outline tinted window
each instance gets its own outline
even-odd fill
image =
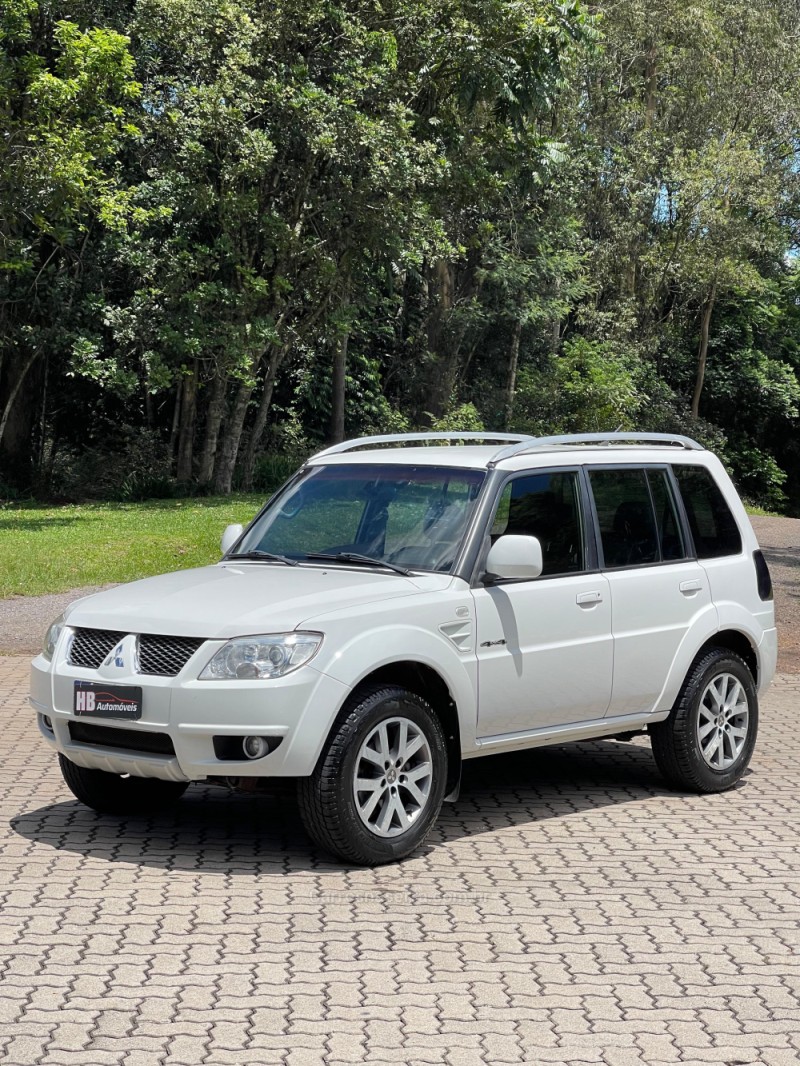
[[[240,552],[255,550],[284,554],[302,562],[308,554],[318,552],[332,553],[355,552],[411,568],[446,572],[451,570],[484,477],[484,472],[443,467],[343,463],[339,465],[311,467],[301,479],[267,508],[251,528],[239,548]]]
[[[673,466],[677,478],[698,558],[702,559],[737,554],[742,550],[741,537],[732,514],[719,488],[711,475],[705,468],[692,466]]]
[[[581,571],[585,568],[578,477],[575,472],[545,473],[515,479],[506,485],[500,500],[491,532],[493,538],[505,534],[528,535],[537,537],[541,543],[543,556],[543,576]]]
[[[678,560],[685,558],[687,554],[670,481],[666,470],[649,469],[647,475],[655,510],[657,531],[661,550],[661,559],[665,561]]]
[[[599,523],[604,561],[604,565],[609,568],[640,565],[660,561],[659,539],[646,471],[625,469],[592,471],[590,477]]]

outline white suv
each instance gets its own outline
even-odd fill
[[[64,780],[78,799],[99,811],[136,814],[178,799],[192,781],[211,781],[253,789],[275,778],[297,778],[300,810],[310,836],[345,860],[372,865],[405,857],[425,840],[444,800],[457,795],[462,759],[567,741],[648,733],[660,771],[674,787],[712,793],[729,788],[745,773],[757,737],[758,699],[775,673],[777,646],[770,577],[746,513],[719,460],[687,437],[637,434],[535,438],[496,434],[421,434],[358,439],[325,450],[309,460],[246,527],[228,527],[219,564],[130,583],[77,601],[48,630],[43,651],[32,664],[31,697],[43,738],[58,751]]]

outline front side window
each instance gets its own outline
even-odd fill
[[[732,513],[721,491],[708,470],[700,466],[674,465],[673,470],[679,486],[698,558],[703,559],[739,554],[742,549],[741,536]]]
[[[443,572],[450,572],[465,534],[485,472],[455,468],[390,464],[344,464],[313,467],[259,517],[237,548],[237,554],[256,551],[283,555],[303,563],[316,553],[333,555],[355,553],[407,568]]]
[[[542,546],[543,562],[542,577],[579,572],[585,569],[585,549],[581,516],[579,485],[577,472],[539,473],[517,478],[506,485],[501,495],[490,532],[492,540],[506,534],[537,536]]]
[[[592,470],[590,478],[598,518],[605,568],[615,568],[686,559],[686,552],[675,502],[666,470],[659,469]]]

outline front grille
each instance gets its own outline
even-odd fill
[[[143,674],[170,676],[177,675],[197,649],[204,643],[203,639],[168,636],[140,635],[138,639],[139,665],[139,672]]]
[[[173,741],[168,734],[110,727],[71,721],[69,725],[71,740],[85,744],[122,749],[160,755],[175,756]]]
[[[78,628],[74,632],[72,643],[70,649],[68,662],[73,665],[96,669],[101,665],[107,656],[125,636],[123,632]]]

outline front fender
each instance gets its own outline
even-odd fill
[[[458,716],[462,751],[471,750],[475,747],[477,715],[477,666],[473,653],[459,653],[447,639],[438,633],[413,627],[393,625],[377,626],[368,632],[353,636],[324,667],[324,673],[347,686],[349,693],[371,675],[383,667],[406,661],[418,663],[434,670],[446,684],[456,708]]]

